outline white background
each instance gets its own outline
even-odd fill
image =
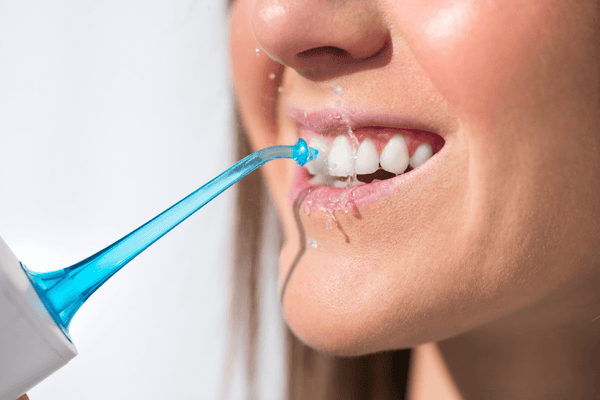
[[[20,260],[32,270],[47,271],[69,266],[118,239],[217,175],[233,163],[231,136],[231,100],[226,43],[226,12],[224,0],[53,0],[0,0],[0,234]],[[241,397],[241,380],[223,383],[228,322],[227,309],[233,191],[225,192],[126,266],[91,297],[75,316],[69,330],[80,355],[28,393],[32,400],[69,399],[218,399],[224,385],[232,385],[231,398]],[[281,387],[281,364],[263,364],[262,398],[278,398]]]

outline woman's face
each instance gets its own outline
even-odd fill
[[[280,283],[290,276],[282,299],[286,320],[298,337],[313,347],[339,354],[360,354],[441,340],[482,325],[491,326],[513,312],[549,298],[558,288],[568,288],[596,272],[593,248],[598,248],[600,223],[600,142],[598,0],[236,0],[231,13],[230,32],[234,84],[242,118],[254,148],[295,143],[299,137],[316,141],[329,158],[310,172],[288,160],[266,164],[263,172],[282,221],[287,238],[281,254]],[[294,260],[301,248],[301,236],[294,215],[294,203],[299,197],[298,215],[303,226],[306,251],[290,274]],[[532,325],[567,320],[569,312],[527,318]],[[371,173],[378,159],[385,172]],[[364,173],[351,178],[353,167]],[[361,146],[367,138],[376,146]],[[434,153],[428,160],[428,145]]]

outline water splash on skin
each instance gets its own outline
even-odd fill
[[[275,73],[271,73],[270,72],[269,77],[270,80],[274,80],[276,76]]]
[[[356,207],[354,203],[354,198],[356,186],[352,186],[350,185],[345,187],[340,196],[340,197],[339,201],[343,211],[347,214],[353,207]]]
[[[310,214],[310,206],[306,204],[306,205],[303,206],[303,211],[304,215],[309,216]]]
[[[328,214],[328,218],[326,222],[326,230],[331,230],[333,226],[333,212],[328,212],[330,211],[322,207],[321,211],[326,212],[324,213]]]
[[[309,238],[308,241],[308,247],[311,249],[315,249],[319,247],[321,247],[321,245],[317,240],[313,238]]]
[[[260,50],[259,48],[255,48],[256,56],[259,57],[260,55]]]
[[[346,186],[342,191],[340,195],[339,202],[342,208],[343,209],[344,209],[345,211],[348,200],[348,198],[349,186]]]
[[[294,216],[299,231],[300,247],[292,265],[283,282],[279,300],[283,303],[286,290],[293,273],[307,249],[307,248],[314,249],[319,248],[323,245],[313,238],[307,240],[305,231],[301,219],[301,212],[308,216],[313,203],[312,200],[307,200],[306,204],[303,204],[303,200],[313,191],[316,190],[315,186],[302,191],[298,196],[294,204]],[[328,215],[326,223],[326,229],[331,229],[334,225],[343,236],[346,243],[350,243],[350,239],[335,214],[333,210],[326,209],[322,206],[318,209]],[[353,205],[354,192],[354,188],[351,187],[345,190],[347,202]],[[354,209],[358,212],[354,205]]]
[[[350,243],[350,239],[340,223],[333,210],[325,210],[326,212],[329,216],[328,223],[332,222],[335,226],[340,232],[344,237],[345,243]]]
[[[278,92],[281,93],[285,92],[284,91],[284,90],[283,86],[279,86],[278,88]]]
[[[343,91],[341,87],[336,85],[337,86],[333,86],[331,90],[332,90],[332,92],[340,96],[343,94]]]
[[[353,213],[351,215],[358,219],[362,219],[361,214],[355,202],[356,190],[359,184],[365,184],[359,181],[358,184],[352,186],[350,185],[346,187],[340,196],[338,201],[341,206],[344,213],[346,214]]]

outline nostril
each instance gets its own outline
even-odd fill
[[[337,47],[329,46],[320,47],[314,48],[301,52],[297,56],[298,58],[305,59],[326,56],[332,56],[336,58],[349,58],[351,54],[347,51]]]
[[[315,80],[322,80],[368,68],[374,68],[389,62],[390,32],[378,8],[378,3],[370,0],[337,1],[317,0],[254,0],[255,4],[252,14],[252,29],[256,40],[265,53],[278,62],[295,70],[304,77]]]

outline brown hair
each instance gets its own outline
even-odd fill
[[[302,343],[290,330],[286,327],[287,367],[287,400],[364,400],[404,399],[405,396],[410,350],[395,351],[350,358],[336,357],[320,353]],[[268,195],[260,174],[254,172],[242,180],[237,185],[235,220],[235,250],[233,272],[233,289],[231,306],[233,322],[233,336],[240,339],[245,349],[246,361],[246,374],[248,385],[247,397],[251,399],[256,398],[255,384],[257,375],[256,367],[260,312],[259,307],[259,294],[263,245],[262,240],[264,236],[264,212],[269,200]],[[235,118],[236,160],[241,159],[252,152],[237,110]]]

